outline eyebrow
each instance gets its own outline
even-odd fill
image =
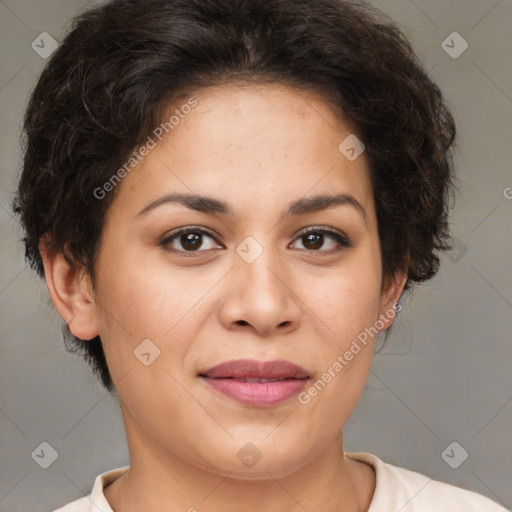
[[[207,214],[219,214],[229,216],[234,216],[234,210],[231,204],[212,197],[202,195],[185,193],[170,193],[150,203],[139,212],[136,216],[141,216],[158,207],[164,204],[171,203],[179,203],[192,210]],[[363,217],[366,224],[368,219],[366,211],[362,205],[356,198],[349,194],[342,193],[334,195],[319,195],[308,197],[300,198],[290,203],[287,209],[282,212],[282,217],[289,215],[301,215],[324,210],[338,206],[345,205],[354,207]]]

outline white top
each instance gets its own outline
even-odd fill
[[[376,488],[368,512],[508,512],[506,509],[480,494],[444,483],[433,480],[419,473],[385,463],[375,455],[364,452],[345,453],[346,457],[364,462],[372,466],[376,474]],[[103,493],[103,487],[112,482],[127,470],[130,466],[125,466],[96,476],[93,488],[90,494],[84,497],[80,498],[53,512],[113,512]]]

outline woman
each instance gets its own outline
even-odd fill
[[[385,463],[373,454],[344,452],[343,428],[362,392],[369,371],[376,334],[391,328],[403,292],[437,274],[440,251],[448,249],[448,199],[454,183],[451,149],[455,136],[454,122],[436,85],[428,78],[400,30],[366,6],[338,0],[148,0],[117,0],[90,10],[77,19],[69,35],[47,65],[32,96],[25,118],[26,152],[15,209],[23,221],[27,258],[47,283],[53,303],[67,324],[67,335],[90,363],[106,387],[118,393],[130,452],[130,466],[99,474],[90,494],[58,510],[65,512],[92,510],[131,512],[136,510],[241,511],[263,510],[425,511],[498,511],[504,509],[482,496]]]

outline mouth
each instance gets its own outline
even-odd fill
[[[239,382],[252,383],[262,383],[275,382],[279,382],[287,380],[304,380],[302,379],[297,379],[286,377],[288,378],[273,378],[275,379],[267,378],[269,379],[263,378],[243,378],[223,377],[217,377],[214,379],[228,379]],[[210,378],[212,377],[204,376],[203,377]]]
[[[299,392],[303,388],[310,377],[304,368],[284,360],[267,361],[245,360],[237,360],[224,363],[197,374],[207,384],[209,389],[213,390],[231,399],[248,406],[263,407],[275,406],[288,400]]]
[[[229,361],[220,364],[200,373],[199,376],[215,379],[221,378],[225,379],[229,378],[236,379],[255,379],[271,381],[290,379],[296,379],[298,380],[310,378],[307,372],[303,367],[285,360],[262,361],[247,359]]]

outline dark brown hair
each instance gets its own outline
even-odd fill
[[[353,124],[366,147],[376,206],[384,279],[400,270],[408,273],[407,287],[435,276],[439,266],[437,251],[450,249],[448,227],[449,195],[454,185],[451,148],[455,137],[455,124],[438,87],[428,77],[406,37],[387,17],[363,2],[333,0],[115,0],[78,15],[68,35],[46,65],[33,92],[24,119],[24,165],[13,210],[20,215],[25,234],[26,258],[41,277],[45,275],[38,244],[43,235],[49,236],[53,250],[61,251],[73,266],[87,271],[94,281],[94,265],[106,212],[115,194],[115,190],[100,200],[94,194],[126,160],[128,155],[159,125],[173,100],[189,90],[238,81],[282,84],[318,92]],[[63,331],[69,349],[83,354],[108,390],[113,388],[99,336],[86,342],[73,336],[65,324]]]

